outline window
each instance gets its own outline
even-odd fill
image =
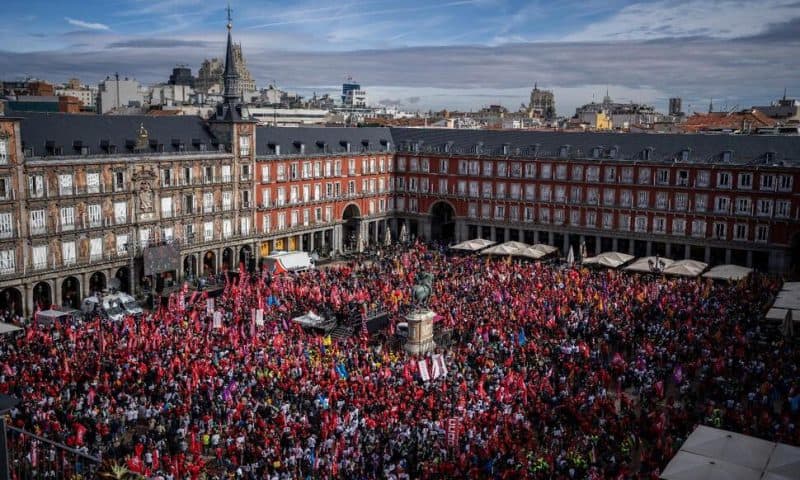
[[[173,206],[172,197],[161,197],[161,214],[162,218],[170,218],[173,213]]]
[[[572,186],[570,192],[570,201],[573,203],[581,203],[582,199],[582,195],[583,191],[582,187],[576,186]]]
[[[213,221],[206,221],[208,222],[204,222],[204,227],[203,231],[204,233],[204,237],[203,237],[205,241],[209,241],[213,240],[214,236],[214,226]]]
[[[466,160],[459,160],[458,165],[458,173],[461,175],[465,175],[469,174],[469,162]]]
[[[439,193],[443,194],[447,194],[448,192],[448,180],[445,178],[440,178],[439,181],[438,189]],[[382,187],[381,190],[382,192]]]
[[[523,216],[524,214],[524,221],[527,222],[533,222],[535,217],[534,216],[534,211],[533,207],[524,207]]]
[[[685,211],[688,206],[688,193],[684,192],[675,192],[675,210],[681,211]]]
[[[562,203],[566,202],[566,187],[563,185],[556,185],[555,188],[555,201],[558,202]]]
[[[233,192],[229,191],[223,191],[222,194],[222,207],[223,211],[231,210],[233,208],[233,204],[232,200],[233,196]]]
[[[476,203],[469,203],[468,206],[468,216],[471,218],[477,218],[478,214],[478,207]]]
[[[650,168],[644,167],[640,167],[638,174],[638,183],[643,185],[651,183],[651,172]]]
[[[567,165],[563,164],[560,164],[556,165],[556,179],[561,180],[566,180],[567,178]]]
[[[689,172],[686,170],[679,170],[677,173],[676,181],[676,185],[679,186],[685,187],[689,185]]]
[[[714,238],[723,240],[727,238],[727,224],[723,222],[714,222]]]
[[[36,175],[31,175],[28,177],[29,195],[33,198],[40,198],[44,196],[44,179],[42,174],[38,174]]]
[[[4,250],[0,251],[0,273],[8,274],[9,273],[14,273],[16,268],[15,263],[15,250],[11,249],[12,250]]]
[[[614,218],[614,214],[609,212],[604,212],[603,215],[602,219],[603,223],[603,229],[608,230],[610,230],[614,228],[613,222]]]
[[[497,165],[497,176],[500,177],[506,177],[508,173],[507,170],[507,163],[505,162],[498,162]]]
[[[270,166],[267,164],[262,164],[261,167],[261,182],[264,183],[268,183],[270,180]]]
[[[205,192],[203,195],[203,209],[204,213],[212,213],[214,210],[214,199],[213,192]]]
[[[320,201],[322,198],[322,185],[320,184],[315,184],[314,187],[314,198],[313,196],[314,201]]]
[[[95,261],[101,259],[103,254],[103,238],[91,238],[89,247],[90,245],[89,253],[91,261]]]
[[[739,173],[738,178],[737,184],[737,188],[742,189],[752,189],[752,173]]]
[[[481,214],[482,218],[490,218],[491,214],[491,205],[489,204],[482,204],[481,207]]]
[[[514,221],[519,221],[519,207],[515,205],[512,205],[509,210],[509,220]]]
[[[525,177],[528,178],[535,178],[536,174],[536,164],[534,163],[526,163],[525,166]]]
[[[303,195],[303,202],[308,203],[311,199],[311,186],[307,184],[302,186],[303,190],[302,189]]]
[[[230,182],[232,179],[232,169],[231,165],[221,165],[221,172],[222,182]],[[213,172],[208,174],[207,175],[207,181],[209,181],[208,179],[213,177]]]
[[[261,191],[262,195],[261,204],[262,207],[269,207],[271,204],[271,193],[270,189],[266,188]]]
[[[769,227],[766,225],[758,225],[756,228],[756,241],[759,242],[767,242],[769,237],[768,238]]]
[[[605,188],[603,192],[603,204],[607,206],[613,206],[615,203],[615,199],[616,193],[614,189],[612,188]]]
[[[495,198],[502,199],[506,198],[506,184],[503,182],[498,182],[496,185],[496,191]]]
[[[496,205],[495,208],[495,216],[494,214],[495,219],[502,220],[505,218],[505,207],[502,205]]]
[[[702,170],[697,172],[696,182],[696,186],[704,188],[710,186],[710,172],[706,170]]]
[[[8,142],[6,138],[0,138],[0,164],[8,164]]]
[[[793,181],[793,175],[779,175],[778,180],[778,187],[779,191],[787,192],[792,191]]]
[[[203,180],[205,184],[212,183],[214,180],[214,167],[212,166],[205,166],[203,169],[204,178]],[[228,170],[226,175],[230,176],[230,170]]]
[[[539,211],[539,219],[541,223],[550,223],[550,209],[548,208],[540,208]]]
[[[271,219],[269,214],[265,214],[262,218],[262,233],[266,234],[270,233],[271,227]]]
[[[100,174],[96,172],[86,173],[86,179],[87,193],[100,193]]]
[[[574,165],[572,169],[571,178],[574,181],[583,181],[584,171],[584,167],[581,165]]]
[[[172,227],[163,227],[161,230],[161,239],[164,241],[170,242],[173,240],[174,236],[174,228]]]
[[[646,216],[637,216],[635,220],[635,231],[638,232],[647,232],[647,228],[648,220]]]
[[[48,265],[48,245],[38,245],[32,247],[32,265],[34,269],[45,269]]]
[[[707,205],[707,194],[695,194],[695,211],[701,213],[706,211]]]
[[[591,210],[586,212],[586,227],[591,228],[596,228],[597,222],[597,215],[595,211]]]
[[[591,166],[586,169],[586,181],[589,182],[598,182],[599,180],[599,167],[595,166]]]
[[[411,192],[417,192],[417,177],[409,177],[408,180],[408,191]]]
[[[750,198],[744,197],[739,197],[736,201],[736,213],[742,215],[742,214],[747,215],[751,214],[751,202]]]
[[[147,246],[150,242],[151,237],[149,228],[141,228],[139,231],[139,240],[140,244],[143,248],[147,247]]]
[[[0,238],[11,238],[13,235],[13,217],[11,212],[7,212],[5,213],[0,213]]]
[[[289,176],[290,180],[298,180],[299,178],[299,167],[298,163],[293,163],[291,164],[290,165],[289,172]]]
[[[126,234],[121,234],[116,236],[116,251],[118,255],[123,255],[127,253],[128,235]]]
[[[335,176],[343,176],[342,164],[341,160],[336,160],[334,164],[334,172]]]
[[[672,235],[684,235],[686,227],[686,220],[681,218],[675,218],[672,222]]]
[[[627,214],[619,214],[618,219],[618,229],[622,231],[630,231],[631,225],[631,216]]]
[[[222,228],[223,238],[230,238],[233,234],[233,224],[231,219],[223,219],[222,224],[223,230]]]
[[[649,192],[647,191],[638,191],[637,194],[637,207],[640,208],[647,208],[649,205]]]
[[[447,174],[448,172],[449,161],[446,159],[440,159],[439,162],[439,173],[442,174]],[[381,167],[381,172],[383,172],[383,170]]]
[[[352,180],[348,182],[348,195],[354,195],[356,194],[355,181]],[[295,187],[293,187],[293,192]]]
[[[553,213],[553,223],[558,225],[562,225],[564,223],[565,219],[565,213],[564,209],[555,209]]]
[[[239,153],[240,157],[249,156],[251,148],[250,147],[251,143],[250,140],[250,136],[246,135],[240,135],[239,138]]]
[[[669,179],[670,177],[669,172],[670,174],[669,169],[658,169],[656,175],[656,183],[660,185],[669,185]]]
[[[30,228],[31,234],[42,234],[46,232],[45,210],[30,210]]]
[[[76,261],[76,250],[74,241],[67,241],[62,243],[62,261],[63,265],[73,265]]]
[[[125,180],[124,171],[115,171],[113,175],[114,181],[114,186],[113,184],[114,191],[124,191],[125,187]]]
[[[513,162],[510,166],[510,176],[514,178],[520,178],[522,175],[522,164],[518,162]]]
[[[75,211],[74,207],[71,206],[67,207],[61,207],[60,212],[61,225],[62,231],[69,231],[74,230],[75,226],[75,217],[74,215]]]
[[[717,188],[731,188],[731,176],[730,172],[719,172],[717,175]]]
[[[734,227],[734,240],[741,240],[739,241],[747,240],[747,224],[736,224]]]
[[[304,162],[302,166],[302,178],[305,179],[309,179],[312,177],[313,171],[313,167],[311,162]]]
[[[605,174],[604,179],[606,183],[612,183],[616,182],[616,167],[612,166],[606,166],[605,169]]]
[[[655,197],[656,204],[656,208],[664,210],[668,208],[668,204],[669,202],[668,197],[668,193],[663,191],[658,191],[660,192],[656,192],[656,199]]]
[[[628,184],[633,183],[634,173],[633,167],[623,167],[621,173],[621,182],[624,183]]]
[[[369,161],[369,173],[373,174],[377,172],[376,163],[376,159],[372,157]],[[422,160],[423,171],[427,173],[429,170],[429,159],[426,158]],[[315,176],[316,174],[316,167],[319,163],[315,164]]]
[[[759,199],[757,202],[757,210],[756,215],[762,217],[766,216],[767,217],[771,216],[772,210],[772,200],[768,199]]]
[[[290,192],[289,203],[292,204],[298,203],[299,199],[299,187],[295,185],[294,185],[290,187]],[[354,188],[354,181],[348,182],[353,185],[353,190]]]
[[[249,181],[251,177],[251,173],[250,166],[249,164],[245,164],[240,166],[240,179],[243,181]]]
[[[283,164],[278,164],[276,168],[276,180],[279,181],[285,181],[286,179],[286,172],[285,165]]]
[[[59,194],[63,196],[68,195],[73,195],[73,174],[59,174]]]
[[[404,157],[397,157],[397,167],[396,171],[399,172],[405,172],[406,168],[406,158]]]
[[[666,218],[662,217],[655,217],[653,220],[653,232],[659,234],[666,234]]]
[[[596,187],[590,187],[586,189],[587,194],[586,201],[589,204],[596,205],[599,201],[599,189]]]
[[[777,200],[776,203],[775,216],[784,218],[789,217],[790,213],[790,201],[786,200]]]
[[[717,213],[729,213],[730,201],[728,197],[716,196],[715,211]]]
[[[525,187],[525,200],[532,201],[534,201],[536,197],[535,196],[535,185],[531,184],[526,184]]]
[[[329,222],[333,221],[333,207],[329,206],[325,208],[325,222]]]
[[[548,163],[546,163],[541,165],[541,178],[547,180],[551,179],[552,177],[552,165]]]
[[[706,231],[706,222],[703,220],[696,220],[698,219],[692,221],[692,237],[705,237]]]
[[[622,190],[620,193],[620,206],[624,208],[630,208],[632,205],[632,194],[631,190]]]
[[[551,201],[551,186],[549,185],[542,185],[540,188],[540,201],[547,202]]]
[[[489,161],[484,161],[483,164],[483,176],[490,177],[493,175],[493,162]]]
[[[409,160],[409,172],[410,172],[414,173],[419,172],[419,159],[415,157],[411,157]]]
[[[286,228],[286,216],[285,212],[279,212],[277,216],[277,226],[278,230],[282,230]]]

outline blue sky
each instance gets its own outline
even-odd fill
[[[558,112],[569,115],[576,106],[602,96],[607,88],[617,100],[650,102],[663,109],[669,96],[683,96],[685,109],[704,110],[712,96],[719,105],[744,107],[769,102],[788,88],[790,95],[800,96],[800,0],[661,0],[642,2],[619,0],[594,1],[444,0],[342,0],[334,2],[317,0],[277,1],[232,0],[235,40],[242,42],[246,60],[260,87],[274,82],[282,88],[303,93],[332,92],[350,74],[368,90],[370,101],[397,104],[408,109],[475,109],[498,102],[513,110],[526,100],[533,83],[555,90]],[[224,55],[226,2],[202,0],[85,0],[79,1],[5,0],[4,27],[0,32],[0,79],[15,79],[34,76],[60,82],[74,75],[92,84],[115,72],[149,83],[165,81],[174,65],[182,63],[196,71],[203,58]]]

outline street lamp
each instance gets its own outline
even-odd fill
[[[661,274],[666,266],[664,260],[659,258],[658,253],[655,257],[655,262],[652,258],[648,260],[648,265],[651,273],[656,275]]]

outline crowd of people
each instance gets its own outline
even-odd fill
[[[338,478],[358,479],[497,478],[564,479],[655,478],[695,426],[701,423],[800,446],[800,349],[790,341],[766,335],[758,319],[781,283],[758,274],[736,284],[584,269],[562,265],[451,255],[442,248],[418,245],[384,251],[377,259],[280,276],[238,274],[211,306],[201,293],[188,293],[186,302],[174,297],[169,307],[121,323],[92,318],[72,325],[26,326],[24,333],[0,342],[0,392],[23,400],[10,414],[10,424],[92,455],[123,461],[130,470],[154,479],[223,478],[261,479]],[[391,331],[409,309],[415,276],[423,271],[435,274],[434,292],[428,307],[437,314],[436,327],[452,330],[452,345],[432,352],[443,356],[446,373],[432,380],[420,367],[419,359],[381,339],[361,334],[341,341],[304,330],[290,321],[293,314],[307,311],[345,313],[355,303],[392,311]],[[29,472],[49,468],[34,444],[24,459]]]

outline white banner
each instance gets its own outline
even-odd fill
[[[216,310],[213,314],[213,328],[217,329],[222,327],[222,313]]]
[[[433,379],[436,379],[442,376],[447,376],[447,368],[442,354],[434,354],[432,357],[432,367]]]
[[[207,315],[211,316],[212,314],[213,316],[215,306],[213,298],[207,298]]]
[[[255,322],[257,326],[263,326],[264,324],[264,318],[263,313],[264,315],[264,310],[262,309],[256,309],[256,311]]]
[[[422,380],[426,382],[430,380],[430,376],[426,361],[427,360],[423,359],[418,361],[418,366],[420,371],[420,375],[422,379]]]

